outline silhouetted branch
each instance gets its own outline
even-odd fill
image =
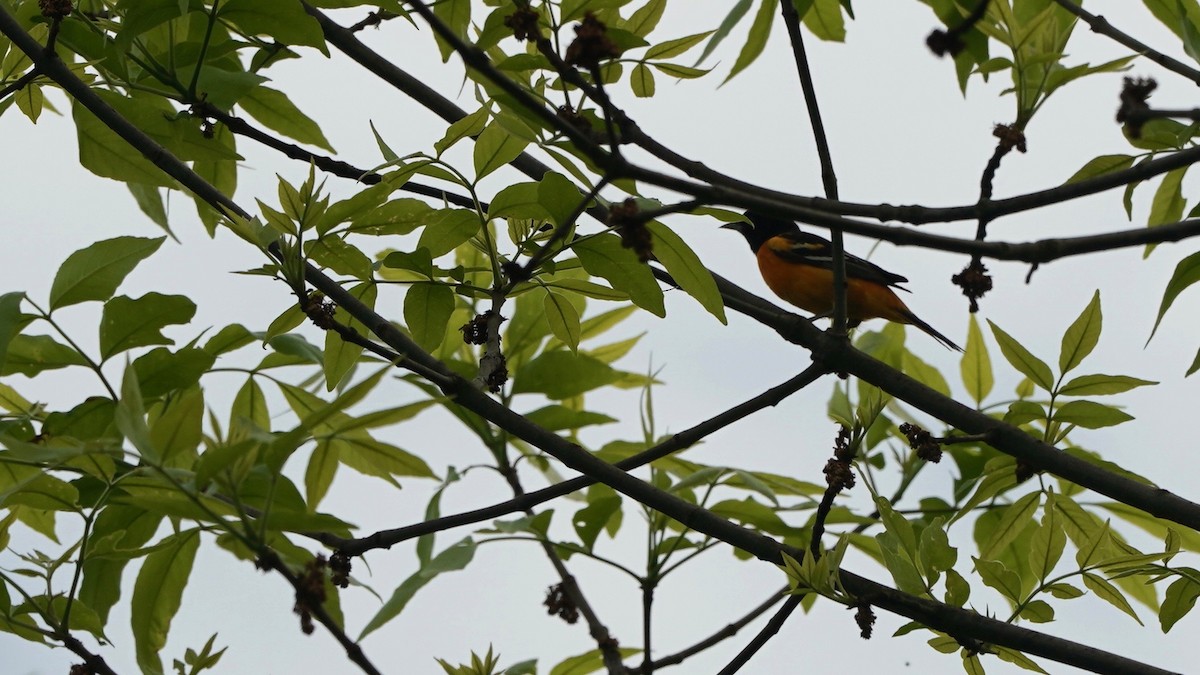
[[[1093,32],[1106,36],[1144,57],[1158,64],[1164,68],[1191,80],[1200,86],[1200,71],[1151,47],[1116,28],[1103,16],[1090,13],[1077,3],[1070,0],[1054,0],[1057,4],[1086,22]]]

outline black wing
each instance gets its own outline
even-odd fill
[[[829,241],[819,236],[804,232],[788,232],[777,235],[775,239],[785,239],[788,245],[783,248],[772,242],[771,249],[774,253],[785,260],[802,264],[808,264],[832,270],[832,247]],[[847,277],[861,279],[889,286],[894,286],[904,290],[899,284],[908,282],[908,278],[890,272],[870,262],[846,252],[844,256]]]

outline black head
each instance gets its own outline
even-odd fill
[[[723,225],[721,229],[729,229],[740,233],[746,239],[752,250],[756,252],[768,239],[782,234],[799,232],[799,228],[794,221],[750,210],[745,212],[746,222],[737,222]]]

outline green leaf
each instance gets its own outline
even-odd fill
[[[618,237],[606,234],[585,239],[571,245],[588,274],[604,278],[616,289],[628,293],[633,303],[660,317],[666,314],[662,291],[647,266],[639,261],[633,252],[622,247]]]
[[[981,403],[990,393],[994,385],[993,371],[989,355],[976,317],[973,313],[970,317],[965,351],[960,363],[960,370],[965,388],[977,404]]]
[[[577,351],[580,338],[580,316],[578,310],[563,295],[552,292],[547,292],[544,299],[543,306],[551,333],[562,342],[568,346],[573,353]]]
[[[71,254],[63,263],[57,272],[50,291],[50,310],[88,301],[109,299],[128,274],[143,260],[156,252],[166,237],[151,239],[124,236],[101,241]]]
[[[683,290],[693,297],[722,323],[727,323],[724,311],[723,301],[712,275],[691,248],[673,231],[657,221],[648,221],[646,227],[653,237],[653,253]]]
[[[442,211],[434,221],[425,227],[420,236],[417,247],[429,249],[431,257],[435,259],[452,251],[460,245],[467,241],[481,229],[478,214],[472,211],[463,209],[451,209]]]
[[[214,357],[204,350],[189,347],[172,352],[165,348],[154,349],[140,357],[133,362],[142,396],[149,400],[178,389],[185,389],[195,384],[213,365]]]
[[[938,517],[935,521],[921,531],[919,539],[919,559],[925,572],[931,583],[936,579],[937,573],[946,572],[952,569],[957,559],[957,548],[950,546],[947,534],[943,524],[943,517]]]
[[[7,292],[0,296],[0,372],[4,365],[10,342],[19,333],[25,324],[20,306],[25,296],[25,292]]]
[[[1084,585],[1097,596],[1116,607],[1133,618],[1142,626],[1141,621],[1134,610],[1121,591],[1107,580],[1096,574],[1088,572],[1083,574]]]
[[[339,236],[326,236],[315,241],[308,247],[307,255],[311,262],[336,273],[351,276],[357,279],[365,281],[371,278],[373,267],[371,260],[358,248],[349,244]]]
[[[702,63],[728,35],[749,10],[752,4],[752,0],[739,0],[730,10],[710,39],[701,55],[695,65]]]
[[[362,354],[364,347],[346,340],[336,331],[328,329],[325,333],[325,345],[322,362],[328,392],[334,390],[352,370]],[[350,293],[368,307],[374,308],[378,293],[378,287],[375,283],[366,282],[349,288]],[[352,317],[347,317],[345,325],[363,335],[370,333],[361,322]]]
[[[1147,343],[1152,339],[1166,312],[1172,305],[1181,292],[1200,280],[1200,251],[1187,257],[1178,263],[1164,292],[1152,331]]]
[[[1047,623],[1054,620],[1055,613],[1053,607],[1043,600],[1032,600],[1025,605],[1021,610],[1019,614],[1021,618],[1034,623]]]
[[[1089,161],[1067,180],[1065,184],[1075,183],[1109,173],[1123,170],[1132,166],[1135,157],[1124,154],[1100,155]]]
[[[250,35],[267,35],[284,44],[315,47],[328,57],[328,52],[320,25],[315,18],[309,16],[300,0],[226,0],[220,7],[219,18],[233,24]]]
[[[72,100],[72,116],[77,132],[80,165],[97,176],[147,186],[178,188],[178,184],[120,137],[79,102]]]
[[[995,324],[989,320],[990,327],[1003,355],[1016,370],[1030,378],[1033,382],[1046,391],[1051,391],[1054,384],[1054,377],[1047,364],[1033,355],[1018,342]]]
[[[436,17],[461,39],[468,42],[467,35],[467,29],[470,24],[471,14],[471,0],[444,0],[433,5],[433,11]],[[441,52],[443,62],[446,62],[454,51],[453,47],[439,36],[437,36],[437,43]]]
[[[1040,493],[1032,492],[1025,495],[1012,504],[1004,508],[1003,513],[990,538],[986,544],[980,547],[979,557],[987,559],[997,559],[1021,534],[1034,521],[1034,517],[1040,505]]]
[[[152,441],[145,417],[145,409],[136,371],[133,365],[129,364],[125,369],[122,383],[120,400],[118,402],[114,419],[115,424],[122,434],[138,451],[146,461],[156,464],[161,461],[160,453]]]
[[[1013,602],[1020,601],[1022,594],[1021,581],[1016,573],[1010,570],[1002,563],[998,561],[973,558],[976,569],[981,579],[985,584],[1001,593],[1004,597]]]
[[[635,96],[641,98],[649,98],[654,96],[655,92],[655,83],[653,71],[644,63],[638,63],[632,70],[630,74],[630,86]]]
[[[1133,417],[1116,408],[1086,400],[1074,400],[1066,403],[1055,410],[1053,417],[1055,421],[1063,423],[1072,424],[1089,429],[1096,429],[1115,425],[1132,420]]]
[[[584,354],[573,354],[563,351],[545,352],[517,369],[514,379],[513,393],[541,393],[554,400],[560,400],[573,397],[614,382],[620,378],[621,374],[599,360]]]
[[[637,35],[644,37],[655,29],[664,12],[668,0],[648,0],[648,2],[633,13],[626,24],[626,29]]]
[[[539,203],[539,184],[532,182],[523,182],[511,185],[500,191],[490,202],[488,206],[488,218],[496,218],[547,219],[547,210]]]
[[[1200,595],[1200,583],[1188,576],[1181,576],[1169,585],[1164,595],[1163,601],[1159,610],[1159,619],[1162,632],[1167,634],[1177,621],[1187,615],[1195,605],[1197,599]]]
[[[556,226],[563,226],[577,209],[584,197],[570,180],[561,174],[552,171],[545,173],[538,185],[538,200],[548,215],[550,222]]]
[[[410,286],[405,295],[403,310],[405,322],[415,342],[427,351],[432,351],[442,344],[445,337],[450,319],[455,307],[454,293],[448,286],[437,283],[418,283]]]
[[[729,74],[722,83],[726,83],[751,64],[761,55],[769,38],[775,14],[780,0],[762,0],[748,34],[747,40],[740,51],[736,60]]]
[[[1056,510],[1046,508],[1040,525],[1031,538],[1029,546],[1029,560],[1031,570],[1036,574],[1039,581],[1045,581],[1050,575],[1060,560],[1065,547],[1066,537],[1064,530],[1058,522]]]
[[[962,575],[953,569],[947,569],[945,575],[945,585],[946,589],[945,602],[949,605],[956,607],[963,607],[969,599],[970,595],[970,586]]]
[[[179,395],[163,402],[153,410],[149,424],[150,444],[160,452],[163,463],[171,463],[173,459],[181,458],[179,463],[189,467],[202,440],[202,426],[205,409],[202,389],[197,386],[186,390]]]
[[[594,486],[589,492],[588,498],[589,504],[575,513],[572,519],[572,524],[585,550],[591,551],[599,534],[614,516],[620,517],[622,498],[611,489],[606,486]],[[603,495],[596,497],[596,493]]]
[[[449,125],[442,139],[434,143],[435,152],[439,158],[445,151],[464,138],[475,137],[481,133],[490,117],[489,109],[483,107]]]
[[[1148,228],[1181,220],[1187,202],[1182,195],[1182,181],[1188,168],[1187,166],[1171,171],[1165,174],[1153,197],[1147,223]]]
[[[11,339],[3,365],[0,369],[0,376],[18,373],[31,377],[43,371],[56,369],[74,365],[85,365],[86,361],[82,355],[74,349],[58,342],[49,336],[41,335],[32,336],[16,335]]]
[[[564,659],[550,670],[548,675],[588,675],[604,669],[604,655],[597,649],[586,653]],[[641,653],[641,649],[631,648],[618,648],[621,658],[625,659]]]
[[[131,604],[131,625],[136,648],[137,661],[143,672],[158,675],[163,673],[160,655],[166,644],[171,622],[180,606],[183,592],[188,580],[200,541],[199,530],[194,529],[168,536],[146,557],[134,586]]]
[[[136,507],[110,504],[100,511],[93,523],[78,597],[89,605],[103,621],[107,622],[110,611],[121,598],[122,575],[130,557],[149,541],[157,531],[161,517]]]
[[[707,31],[663,42],[648,48],[643,57],[644,60],[659,59],[665,59],[681,55],[713,34],[716,31]]]
[[[476,547],[475,543],[468,537],[442,551],[419,570],[404,581],[362,630],[358,639],[362,639],[400,614],[409,602],[420,589],[442,573],[464,569],[472,560]]]
[[[474,148],[474,165],[477,181],[510,162],[520,155],[528,144],[527,140],[509,132],[506,128],[497,122],[493,121],[485,127],[476,140]]]
[[[993,653],[1002,661],[1014,664],[1023,669],[1033,672],[1047,675],[1049,674],[1035,662],[1024,654],[1016,650],[1009,648],[997,646],[993,646]],[[1052,617],[1052,607],[1051,612]]]
[[[300,111],[285,93],[265,86],[257,86],[238,99],[237,104],[250,116],[266,127],[301,143],[315,146],[334,152],[333,148],[317,123]]]
[[[1150,381],[1128,376],[1116,375],[1093,374],[1075,377],[1060,388],[1058,394],[1064,396],[1086,396],[1119,394],[1138,387],[1158,384],[1158,382]]]
[[[618,419],[602,414],[588,411],[572,409],[561,405],[549,405],[525,414],[527,420],[550,431],[573,430],[588,426],[615,423]]]
[[[842,3],[837,0],[814,0],[808,12],[805,13],[803,19],[805,26],[811,30],[815,36],[822,40],[840,42],[844,42],[846,35],[845,23],[842,14]]]
[[[121,352],[138,347],[151,345],[174,344],[160,332],[165,326],[189,323],[197,311],[195,303],[185,296],[148,293],[136,300],[125,296],[114,297],[105,303],[100,325],[99,336],[102,362]]]
[[[1102,315],[1099,290],[1096,290],[1088,305],[1074,322],[1069,326],[1062,339],[1059,362],[1060,372],[1064,374],[1078,366],[1093,350],[1098,342],[1102,327]]]
[[[127,183],[126,186],[134,198],[140,210],[157,225],[170,235],[171,231],[164,201],[159,188],[152,185],[143,185],[135,183]]]

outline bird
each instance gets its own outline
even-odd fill
[[[721,228],[735,231],[743,235],[757,259],[760,272],[767,285],[778,297],[821,318],[832,315],[834,299],[832,244],[820,236],[802,231],[794,221],[748,210],[745,214],[746,221],[724,224]],[[961,352],[962,348],[914,314],[892,289],[911,292],[902,286],[908,279],[851,254],[845,252],[847,326],[853,328],[865,320],[877,318],[915,326],[948,348]]]

